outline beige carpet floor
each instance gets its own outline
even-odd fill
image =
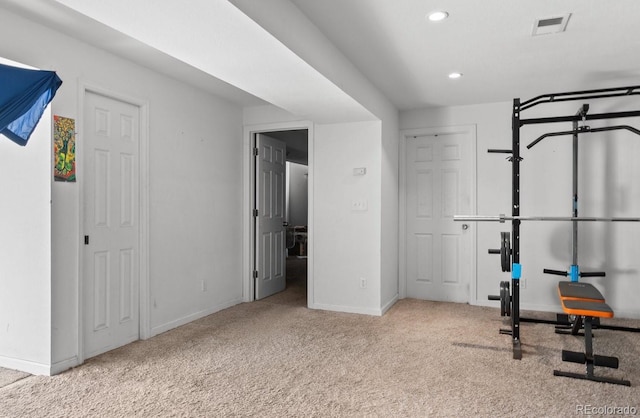
[[[376,317],[305,309],[304,286],[293,282],[287,291],[262,301],[238,305],[145,341],[139,341],[89,360],[85,364],[54,377],[30,376],[0,388],[0,417],[349,417],[469,417],[562,417],[575,416],[580,407],[640,407],[640,334],[597,330],[594,342],[597,353],[620,357],[620,370],[596,369],[600,374],[631,379],[632,388],[552,376],[554,368],[583,372],[584,366],[561,362],[560,349],[582,350],[582,338],[556,335],[551,325],[522,324],[523,360],[511,360],[511,338],[497,333],[503,324],[497,309],[408,299],[399,301],[384,317]],[[640,325],[637,321],[618,321],[627,325]]]
[[[11,384],[26,377],[30,376],[30,374],[23,372],[4,368],[0,368],[0,388]]]

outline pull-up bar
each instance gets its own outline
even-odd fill
[[[574,130],[548,133],[542,135],[527,145],[527,149],[530,149],[544,139],[548,137],[560,136],[569,135],[574,135],[584,133],[590,133],[610,131],[619,130],[627,130],[640,136],[640,130],[628,125],[619,125],[617,126],[602,127],[596,128],[592,128],[588,126],[580,127]]]
[[[616,97],[634,95],[640,95],[640,86],[629,86],[627,87],[600,89],[572,92],[556,93],[540,95],[528,100],[522,102],[520,109],[521,111],[535,106],[539,104],[546,103],[570,101]]]

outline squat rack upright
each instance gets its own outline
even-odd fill
[[[640,95],[640,86],[589,90],[541,95],[525,101],[515,98],[513,102],[512,125],[512,150],[488,150],[491,152],[511,154],[510,160],[512,164],[512,211],[511,224],[512,228],[511,239],[512,278],[511,283],[512,292],[510,297],[511,313],[511,328],[510,333],[512,337],[514,359],[522,359],[522,352],[520,334],[520,279],[522,269],[520,263],[520,202],[520,163],[522,159],[520,153],[520,129],[525,125],[567,122],[573,122],[573,130],[568,132],[561,132],[544,135],[529,145],[530,148],[545,137],[563,134],[574,134],[574,144],[579,133],[619,129],[628,129],[640,134],[640,132],[627,126],[598,128],[593,129],[581,128],[577,125],[579,121],[614,119],[640,116],[640,111],[629,111],[588,114],[588,105],[582,105],[575,115],[523,119],[520,113],[535,106],[546,103],[610,98],[636,95]],[[574,227],[573,239],[574,245],[574,263],[577,263],[577,177],[574,175],[574,210],[572,215],[576,217],[573,221]],[[574,147],[574,173],[577,169],[577,148]]]

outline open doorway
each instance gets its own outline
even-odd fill
[[[255,133],[255,163],[254,216],[255,227],[254,242],[255,253],[254,266],[254,300],[265,299],[307,306],[308,283],[309,213],[309,129],[290,129]],[[284,158],[280,167],[278,154],[284,149]],[[283,178],[279,180],[281,168],[285,170]],[[282,211],[278,210],[282,204]]]

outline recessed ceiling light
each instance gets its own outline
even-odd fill
[[[461,78],[463,74],[458,72],[453,72],[448,75],[448,77],[451,79],[457,79]]]
[[[441,21],[447,18],[450,15],[445,11],[434,11],[436,12],[429,13],[427,17],[430,21],[434,22]]]

